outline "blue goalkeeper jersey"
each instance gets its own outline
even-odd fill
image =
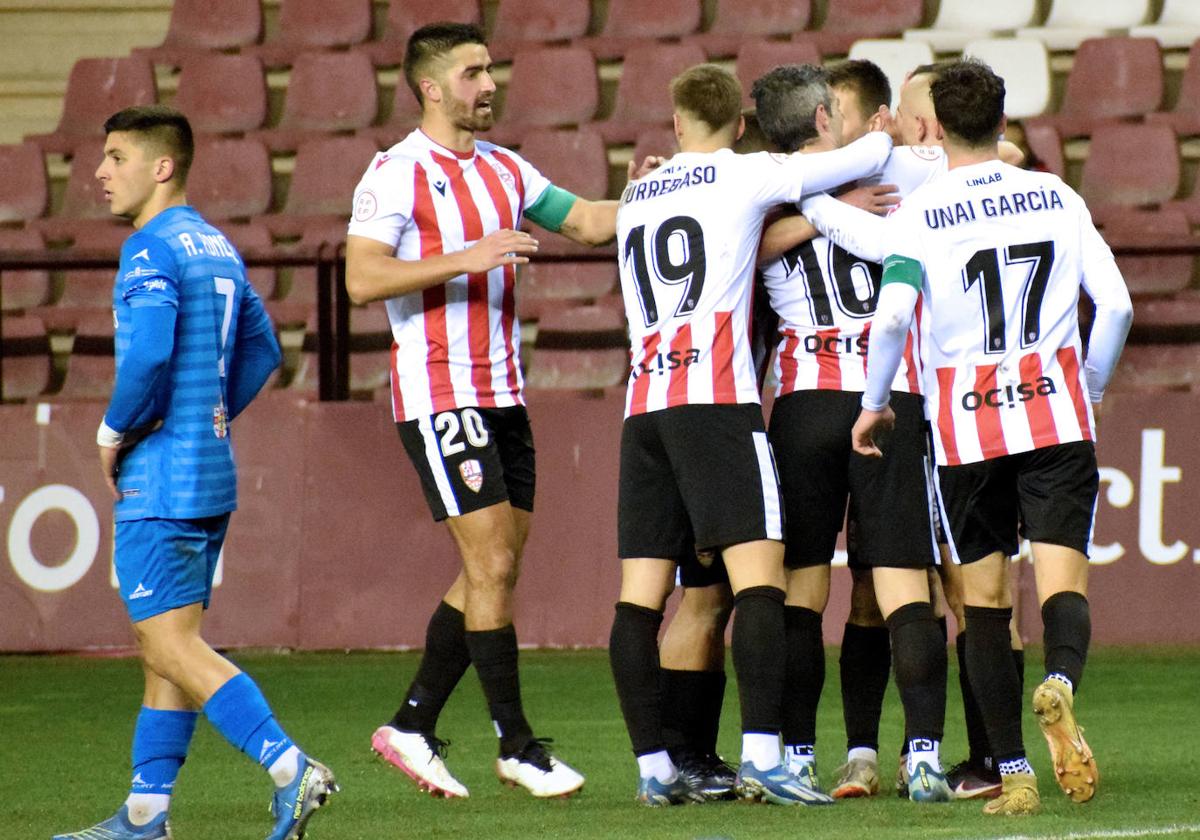
[[[227,373],[237,360],[239,338],[273,330],[260,299],[247,281],[243,260],[226,238],[190,207],[180,206],[164,210],[124,242],[114,289],[115,347],[118,376],[127,353],[136,352],[132,339],[132,312],[136,307],[167,306],[176,308],[174,344],[167,370],[156,381],[147,403],[128,431],[160,422],[162,426],[127,451],[120,463],[117,483],[121,498],[115,505],[116,521],[151,518],[194,519],[230,512],[236,508],[236,473],[229,432]]]

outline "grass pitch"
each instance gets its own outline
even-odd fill
[[[1055,787],[1044,743],[1030,712],[1025,715],[1025,740],[1040,781],[1045,813],[1034,818],[984,818],[977,802],[921,807],[895,798],[889,786],[902,728],[896,688],[890,686],[881,733],[885,792],[877,799],[842,802],[828,808],[786,808],[730,803],[651,810],[634,804],[636,775],[603,651],[522,652],[525,706],[538,734],[553,736],[560,755],[589,776],[585,790],[572,800],[539,802],[498,784],[492,774],[495,743],[476,676],[469,672],[444,714],[438,734],[453,741],[447,764],[472,791],[469,800],[441,801],[423,796],[402,774],[372,757],[368,745],[371,731],[390,716],[418,663],[416,654],[298,654],[240,653],[231,657],[259,681],[287,731],[307,750],[334,769],[344,790],[311,822],[307,840],[381,840],[385,838],[633,839],[831,838],[1122,837],[1200,837],[1200,739],[1195,714],[1200,686],[1200,650],[1139,648],[1094,650],[1077,709],[1102,771],[1101,789],[1093,803],[1074,805]],[[0,840],[39,838],[89,825],[111,814],[126,795],[130,736],[140,696],[140,668],[134,659],[0,656]],[[175,840],[248,840],[266,837],[270,784],[261,770],[201,723],[171,809]],[[819,723],[818,761],[823,781],[829,782],[845,755],[835,650],[831,652]],[[953,655],[944,754],[949,764],[964,756],[966,749]],[[722,728],[721,746],[728,755],[738,755],[736,690],[731,678]],[[1028,652],[1027,696],[1040,673],[1041,650]]]

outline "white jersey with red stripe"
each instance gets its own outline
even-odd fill
[[[761,269],[772,307],[781,320],[774,364],[777,397],[800,390],[822,389],[858,392],[864,390],[869,332],[878,297],[882,267],[877,254],[853,253],[822,234],[796,246]],[[937,146],[905,146],[894,148],[880,174],[858,182],[862,184],[893,184],[902,198],[947,170],[945,153]],[[919,358],[915,345],[919,331],[915,321],[891,390],[921,394]]]
[[[1083,200],[1055,175],[1024,170],[996,161],[958,167],[909,196],[887,220],[887,266],[906,257],[923,265],[921,349],[928,410],[933,425],[937,462],[946,465],[970,463],[1073,441],[1094,440],[1094,428],[1084,371],[1077,309],[1081,286],[1090,277],[1113,277],[1122,284],[1119,273],[1099,270],[1113,255],[1096,230]]]
[[[522,213],[551,185],[549,181],[516,153],[477,139],[473,154],[458,153],[442,147],[418,129],[386,151],[376,155],[356,189],[349,233],[393,245],[397,259],[414,260],[464,250],[491,232],[519,227]],[[506,407],[523,404],[523,381],[518,360],[520,331],[515,312],[515,268],[509,264],[484,273],[457,276],[442,284],[386,300],[393,336],[391,380],[395,421],[399,422],[462,407]]]
[[[753,273],[765,210],[777,204],[798,201],[805,188],[823,190],[853,178],[877,173],[891,147],[887,136],[876,133],[838,151],[815,155],[737,154],[730,150],[678,153],[657,170],[627,186],[618,205],[617,228],[621,283],[629,326],[632,357],[625,416],[689,404],[759,403],[760,398],[749,341]]]

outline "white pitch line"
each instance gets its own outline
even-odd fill
[[[1091,840],[1095,838],[1134,838],[1164,836],[1191,833],[1200,833],[1200,824],[1173,824],[1161,826],[1137,828],[1087,831],[1062,834],[1018,834],[993,837],[987,840]]]

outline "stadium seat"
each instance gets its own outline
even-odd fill
[[[43,323],[39,318],[27,315],[10,315],[6,313],[2,316],[0,352],[2,360],[3,403],[22,402],[46,392],[51,380],[52,360],[49,341]]]
[[[371,138],[380,148],[388,148],[401,140],[421,123],[421,110],[416,98],[401,75],[392,94],[391,113],[378,125],[361,130],[357,132],[362,136]]]
[[[252,131],[265,125],[268,113],[267,87],[262,64],[256,56],[207,53],[185,58],[179,77],[177,93],[172,104],[187,116],[194,132],[198,134],[222,134]]]
[[[504,146],[519,145],[523,136],[532,129],[564,127],[584,124],[595,118],[599,97],[599,85],[595,59],[586,48],[575,46],[520,49],[514,58],[500,116],[495,126],[486,136],[490,140]]]
[[[1141,117],[1159,108],[1163,97],[1163,67],[1161,53],[1157,41],[1149,38],[1110,37],[1085,40],[1079,45],[1058,113],[1038,118],[1053,123],[1064,139],[1088,135],[1099,124],[1116,120]]]
[[[1042,168],[1064,179],[1066,178],[1065,163],[1061,136],[1053,125],[1045,124],[1025,123],[1023,127],[1027,144],[1036,161],[1026,161],[1028,166],[1031,162],[1035,168]]]
[[[49,302],[51,291],[50,279],[48,270],[28,270],[4,269],[0,276],[0,302],[4,313],[41,306]],[[45,246],[41,235],[37,230],[0,228],[0,251],[6,254],[41,251]]]
[[[736,74],[743,88],[743,106],[749,108],[754,104],[750,96],[750,90],[755,80],[776,67],[789,64],[810,64],[821,66],[822,57],[815,44],[809,41],[776,41],[760,38],[745,41],[738,51],[736,61]]]
[[[607,18],[599,35],[578,40],[578,44],[587,48],[599,59],[621,58],[630,47],[657,40],[675,40],[695,33],[700,27],[702,15],[702,3],[698,0],[659,0],[654,5],[654,15],[647,15],[645,0],[609,0]]]
[[[1193,291],[1185,291],[1170,297],[1152,297],[1140,298],[1134,301],[1134,318],[1128,340],[1133,343],[1180,342],[1200,342],[1200,295]]]
[[[80,142],[104,138],[103,124],[112,114],[126,107],[157,102],[157,92],[152,63],[141,55],[122,58],[82,58],[75,62],[69,76],[60,120],[54,133],[27,135],[26,140],[36,143],[44,152],[71,155]]]
[[[1130,35],[1136,37],[1151,37],[1156,39],[1164,49],[1184,49],[1190,47],[1200,36],[1200,5],[1192,0],[1163,0],[1161,13],[1155,22],[1146,25],[1131,27]]]
[[[210,221],[233,219],[245,219],[269,211],[272,194],[272,172],[269,154],[263,143],[251,138],[205,138],[197,142],[193,166],[189,177],[187,191],[189,203]]]
[[[648,156],[670,157],[678,152],[678,144],[673,127],[651,128],[640,132],[635,141],[632,159],[639,162],[643,160]],[[747,86],[743,82],[743,87]]]
[[[503,62],[510,61],[518,49],[525,46],[572,41],[585,35],[590,24],[590,0],[497,0],[494,20],[488,45],[492,61]]]
[[[0,172],[4,173],[0,181],[0,225],[12,223],[23,223],[42,216],[49,206],[49,180],[45,160],[41,149],[33,143],[0,144]]]
[[[362,53],[348,52],[312,52],[299,55],[292,66],[283,113],[277,126],[252,133],[274,152],[295,150],[305,139],[320,135],[365,129],[373,123],[377,114],[378,94],[374,69],[368,57]]]
[[[1014,38],[986,38],[970,41],[963,49],[963,55],[977,58],[987,64],[1004,80],[1006,89],[1005,102],[1006,115],[1011,119],[1025,119],[1043,114],[1050,108],[1052,99],[1052,77],[1048,52],[1044,44],[1039,40]]]
[[[1110,215],[1125,209],[1160,205],[1175,197],[1180,183],[1180,155],[1176,135],[1169,127],[1160,125],[1126,124],[1112,124],[1099,126],[1092,136],[1088,155],[1083,165],[1080,190],[1098,224],[1103,224]]]
[[[962,53],[969,42],[985,38],[990,38],[1032,24],[1037,14],[1037,0],[1008,0],[1002,3],[988,3],[977,0],[940,0],[936,18],[930,27],[905,30],[903,37],[907,40],[925,41],[932,47],[935,53]]]
[[[299,146],[285,204],[279,213],[261,217],[276,238],[291,238],[301,236],[305,231],[338,224],[344,231],[349,219],[354,189],[376,153],[376,146],[370,139],[354,136],[335,136],[306,140]]]
[[[921,25],[924,12],[924,0],[839,0],[835,3],[828,3],[825,19],[819,30],[803,35],[815,39],[823,55],[846,54],[855,41],[870,38],[899,37],[904,31]]]
[[[1178,98],[1172,111],[1149,113],[1146,119],[1151,122],[1160,122],[1170,125],[1180,136],[1191,136],[1200,135],[1200,39],[1191,45],[1188,55],[1187,64],[1180,82]]]
[[[1155,212],[1135,211],[1112,214],[1105,224],[1103,234],[1110,247],[1117,251],[1121,246],[1165,246],[1198,243],[1193,237],[1187,216],[1181,208],[1169,206]],[[1193,254],[1176,255],[1117,255],[1117,262],[1131,294],[1135,296],[1162,296],[1181,292],[1189,286],[1193,271]]]
[[[274,249],[270,232],[264,224],[256,219],[244,224],[219,224],[219,229],[228,239],[247,261],[252,255],[272,253]],[[247,268],[247,278],[263,300],[267,301],[275,296],[277,281],[277,270],[269,266],[252,266]]]
[[[71,162],[60,210],[54,215],[32,220],[28,225],[42,231],[48,241],[57,242],[72,239],[76,231],[91,227],[111,228],[119,225],[128,231],[127,224],[116,219],[111,213],[95,174],[103,159],[103,138],[87,140],[77,148]]]
[[[354,46],[367,40],[371,34],[372,18],[372,0],[281,0],[280,5],[278,37],[244,50],[259,55],[266,67],[274,69],[292,64],[301,53]]]
[[[377,39],[358,45],[354,49],[366,53],[376,66],[398,66],[402,63],[409,36],[420,27],[430,23],[445,21],[480,24],[482,20],[479,0],[389,0],[382,36]]]
[[[1131,393],[1200,390],[1200,344],[1185,343],[1181,344],[1126,344],[1107,391],[1109,393]]]
[[[62,400],[97,401],[107,400],[111,395],[115,379],[115,362],[113,354],[113,339],[114,329],[111,311],[105,312],[91,312],[80,318],[76,325],[74,340],[68,361],[66,374],[62,387],[57,393],[56,398]]]
[[[55,332],[66,330],[79,321],[81,314],[98,311],[107,311],[111,314],[116,267],[124,241],[133,233],[132,227],[111,225],[106,227],[94,226],[79,229],[70,250],[101,257],[111,257],[114,264],[112,268],[89,269],[71,269],[63,272],[63,291],[52,313],[46,313],[48,327]]]
[[[912,70],[920,65],[933,63],[934,57],[933,51],[928,43],[921,41],[911,41],[900,39],[865,39],[854,42],[847,57],[852,60],[869,60],[882,69],[887,76],[891,87],[893,109],[897,101],[904,81]]]
[[[557,261],[535,260],[520,268],[516,287],[518,317],[523,320],[538,320],[547,313],[595,301],[614,293],[618,287],[617,265],[609,260],[589,261]]]
[[[132,52],[159,64],[177,67],[196,55],[245,47],[258,43],[263,34],[263,14],[261,0],[175,0],[171,5],[171,15],[166,36],[159,46],[148,48],[135,48]]]
[[[747,41],[768,37],[790,36],[807,29],[812,12],[812,0],[717,0],[714,18],[706,31],[687,40],[701,46],[710,58],[735,56]]]
[[[1053,0],[1044,25],[1037,27],[1022,27],[1017,30],[1017,37],[1041,39],[1050,51],[1069,51],[1077,49],[1085,39],[1122,35],[1131,28],[1145,22],[1150,12],[1150,0]]]
[[[363,306],[352,307],[350,311],[350,334],[349,343],[350,389],[352,394],[370,394],[389,385],[391,368],[391,349],[393,338],[390,322],[384,302],[376,302]]]
[[[623,313],[611,307],[586,306],[562,310],[545,316],[538,325],[536,346],[533,350],[526,381],[530,388],[585,389],[600,389],[618,385],[627,378],[629,370],[627,333]]]
[[[669,81],[684,70],[705,61],[704,51],[696,44],[659,44],[632,48],[626,53],[616,93],[616,100],[612,114],[606,119],[593,123],[589,126],[599,132],[608,143],[632,143],[641,130],[670,125],[673,111],[669,90]]]
[[[608,161],[603,139],[593,131],[539,130],[528,134],[520,148],[521,155],[555,184],[579,196],[594,200],[606,196],[608,188]]]

